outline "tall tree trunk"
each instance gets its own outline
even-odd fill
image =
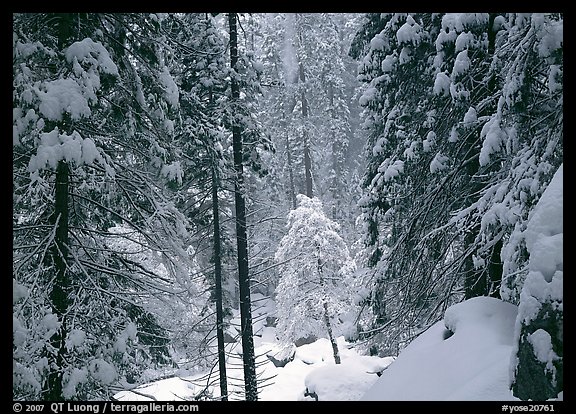
[[[306,192],[306,196],[312,199],[313,195],[313,184],[311,171],[312,165],[310,151],[309,139],[308,134],[304,131],[304,158],[305,170]]]
[[[303,136],[304,158],[305,174],[306,196],[312,199],[313,195],[312,168],[309,137],[306,127],[306,120],[308,116],[308,103],[305,92],[305,84],[306,80],[305,76],[305,72],[302,62],[299,65],[299,74],[301,85],[301,104],[302,102],[301,112],[303,120]]]
[[[465,295],[466,299],[478,296],[490,295],[499,297],[499,287],[503,270],[503,264],[500,257],[500,252],[502,245],[502,241],[498,240],[493,249],[487,268],[483,269],[475,269],[473,264],[472,253],[465,260]],[[470,190],[468,194],[478,196],[482,189],[482,183],[478,182],[475,175],[481,168],[477,157],[475,162],[469,163],[466,170],[470,183]],[[495,49],[496,32],[494,29],[494,23],[497,13],[490,13],[489,17],[487,30],[488,42],[488,53],[492,59]],[[476,224],[465,236],[465,248],[472,245],[481,229],[480,224]],[[496,93],[496,78],[493,74],[488,81],[486,93],[487,97]],[[477,140],[481,133],[481,128],[477,128],[476,132],[470,135],[468,139],[469,148],[478,148],[477,144]],[[494,105],[484,107],[478,115],[490,115],[495,109]],[[476,201],[470,197],[470,204]],[[479,149],[475,150],[479,155]],[[495,286],[499,286],[495,291]],[[490,171],[484,171],[485,174]]]
[[[285,118],[285,114],[283,114],[283,122],[285,134],[286,142],[287,161],[289,176],[289,181],[290,187],[289,189],[292,206],[293,209],[296,209],[297,205],[295,186],[294,179],[293,168],[293,164],[289,139],[287,126],[287,122]]]
[[[214,258],[215,280],[216,316],[217,341],[221,400],[228,401],[226,366],[226,360],[224,338],[224,318],[223,301],[222,278],[221,253],[220,227],[219,220],[218,183],[215,167],[213,168],[212,175],[212,194],[213,214],[214,236]]]
[[[44,400],[64,400],[62,393],[63,387],[62,381],[63,371],[67,353],[65,344],[67,335],[66,316],[70,303],[70,284],[67,261],[69,237],[69,228],[68,224],[69,214],[69,169],[66,161],[59,161],[56,173],[55,196],[55,207],[54,216],[56,223],[55,241],[52,250],[52,258],[56,276],[49,296],[53,310],[61,324],[59,328],[50,339],[52,350],[48,352],[49,371],[45,385]]]
[[[332,220],[339,220],[342,210],[341,206],[342,198],[342,186],[340,185],[341,181],[342,169],[339,157],[342,149],[334,128],[332,128],[331,141],[332,139],[331,152],[331,157],[333,173],[334,175],[332,180],[330,189],[332,194],[333,201],[332,210]],[[337,121],[336,112],[334,106],[334,86],[332,82],[329,82],[328,87],[328,96],[330,108],[330,116],[334,126]]]
[[[235,120],[232,128],[233,138],[234,165],[236,174],[235,185],[235,202],[239,281],[240,305],[244,375],[246,401],[256,401],[258,397],[251,311],[250,285],[248,259],[246,221],[244,193],[245,189],[243,173],[243,157],[242,140],[240,127]],[[230,50],[231,66],[234,72],[231,81],[232,101],[237,102],[240,96],[240,90],[236,77],[237,73],[236,69],[238,58],[236,13],[228,13],[230,36]]]
[[[69,166],[64,160],[60,160],[57,165],[55,183],[55,204],[53,216],[56,227],[55,238],[51,253],[55,276],[52,288],[49,294],[52,309],[61,325],[49,340],[53,349],[47,351],[48,359],[48,373],[44,385],[43,396],[45,400],[63,400],[63,374],[67,351],[66,346],[67,328],[66,317],[71,301],[69,296],[71,289],[70,278],[68,272],[69,219]],[[72,33],[72,14],[57,14],[58,28],[58,46],[61,51],[66,47]]]

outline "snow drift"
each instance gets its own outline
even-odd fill
[[[444,320],[436,323],[404,349],[397,358],[367,392],[363,395],[362,400],[492,400],[497,401],[516,400],[509,389],[509,365],[513,344],[514,325],[517,313],[517,306],[491,297],[476,297],[452,306],[446,311]]]

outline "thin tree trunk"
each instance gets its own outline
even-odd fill
[[[289,189],[292,206],[293,209],[296,209],[297,205],[295,186],[294,179],[293,168],[293,164],[290,145],[289,139],[286,119],[283,113],[283,121],[286,140],[287,163],[288,165],[289,179],[290,189]]]
[[[332,210],[332,220],[338,220],[342,211],[341,205],[342,197],[342,188],[340,184],[340,181],[342,173],[339,156],[342,148],[334,129],[333,128],[331,136],[332,142],[331,149],[332,167],[334,174],[331,184],[331,189],[333,201]],[[337,120],[336,113],[334,106],[334,87],[332,82],[329,82],[328,89],[328,96],[330,108],[330,116],[333,123],[335,124]]]
[[[312,167],[309,142],[308,134],[304,131],[304,159],[305,169],[306,191],[306,196],[312,199],[313,195],[313,186],[312,175],[311,171]]]
[[[327,303],[325,299],[323,299],[323,307],[324,311],[323,315],[324,321],[332,348],[335,362],[336,365],[341,363],[338,346],[333,334],[333,331],[331,326]],[[321,256],[320,247],[317,243],[316,245],[317,259],[317,269],[321,288],[324,295],[325,286],[325,282],[323,276],[323,264]]]
[[[232,128],[233,138],[234,165],[236,174],[235,185],[235,201],[239,280],[240,306],[242,338],[245,391],[247,401],[256,401],[258,398],[252,323],[247,241],[245,203],[244,196],[243,157],[242,140],[240,126],[235,122]],[[236,78],[236,67],[238,59],[237,38],[237,13],[228,13],[230,36],[230,50],[231,66],[234,71],[231,81],[232,101],[237,102],[240,96],[240,90]]]
[[[503,264],[501,258],[501,251],[503,243],[501,238],[496,243],[493,248],[488,267],[490,284],[489,288],[489,292],[490,296],[500,299],[500,288],[502,280],[503,268]]]
[[[472,253],[465,259],[465,298],[467,299],[478,296],[490,295],[499,297],[499,288],[494,291],[494,286],[499,286],[501,279],[503,268],[503,264],[500,258],[501,239],[496,244],[490,258],[487,268],[481,269],[475,269],[473,264]],[[471,186],[468,194],[477,196],[481,191],[482,185],[474,175],[480,170],[479,158],[476,158],[476,161],[468,164],[467,168],[467,172]],[[494,22],[497,14],[491,13],[489,17],[487,30],[488,42],[488,53],[491,58],[495,50],[495,42],[497,33],[494,29]],[[480,224],[476,224],[464,237],[465,247],[471,246],[474,242],[481,229]],[[486,96],[490,96],[496,94],[496,77],[492,75],[487,84]],[[481,133],[481,129],[479,126],[475,134],[470,134],[468,140],[469,148],[477,148],[477,140]],[[491,114],[495,110],[495,106],[486,106],[478,115],[486,115]],[[470,198],[469,205],[478,200]],[[490,171],[483,171],[484,175]]]
[[[310,150],[309,136],[306,129],[306,120],[308,116],[308,102],[306,98],[304,85],[306,81],[304,68],[301,62],[299,65],[300,82],[302,83],[301,88],[301,104],[302,102],[301,112],[303,120],[303,136],[304,158],[305,174],[306,196],[312,198],[313,196],[312,165]]]
[[[325,324],[327,328],[329,339],[331,343],[335,362],[335,364],[340,364],[341,362],[339,351],[336,340],[334,338],[332,329],[329,317],[327,304],[325,301],[323,305],[324,309],[324,318]]]
[[[476,269],[474,265],[473,254],[471,253],[465,257],[464,262],[465,279],[464,281],[465,299],[468,299],[479,296],[483,296],[487,294],[487,286],[486,273],[484,269]],[[480,228],[479,224],[475,226],[465,234],[464,239],[465,246],[469,246],[473,245]]]
[[[222,278],[221,253],[220,227],[219,218],[218,183],[215,167],[212,172],[212,194],[213,214],[214,236],[214,257],[215,279],[216,315],[217,341],[219,368],[220,389],[221,393],[221,400],[226,401],[228,400],[226,366],[226,360],[224,338],[224,318],[223,301]]]

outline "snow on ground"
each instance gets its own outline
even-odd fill
[[[307,386],[318,394],[320,400],[357,400],[377,379],[376,371],[382,370],[393,359],[363,356],[359,355],[342,337],[337,338],[343,364],[337,367],[334,362],[331,345],[327,339],[321,338],[315,342],[297,348],[293,361],[289,362],[282,368],[277,368],[265,355],[281,349],[276,342],[266,342],[262,339],[275,339],[275,327],[262,327],[262,337],[255,341],[255,350],[257,366],[257,374],[263,387],[259,394],[259,401],[291,401],[302,400]],[[216,370],[209,381],[202,375],[176,377],[160,380],[137,388],[131,391],[120,391],[114,398],[124,401],[149,401],[154,398],[159,401],[172,401],[192,399],[196,395],[210,382],[208,393],[215,397],[220,396],[217,372]],[[241,349],[240,344],[227,344],[228,355],[234,355],[227,360],[227,373],[229,380],[230,401],[242,399],[241,392],[243,377],[242,362],[237,354]],[[338,388],[332,388],[326,379],[332,377],[331,384],[335,384]]]
[[[257,371],[260,386],[259,401],[314,400],[305,392],[316,394],[319,401],[350,400],[485,400],[500,401],[517,400],[510,392],[508,373],[513,341],[514,324],[517,313],[517,306],[489,297],[474,298],[450,307],[446,312],[444,320],[435,324],[403,350],[397,358],[359,355],[355,348],[342,337],[337,338],[342,364],[335,365],[330,342],[323,337],[309,344],[294,348],[294,359],[283,367],[276,367],[266,355],[276,355],[283,349],[276,339],[276,328],[266,325],[265,313],[273,310],[273,303],[255,294],[254,330]],[[148,400],[154,398],[159,401],[191,399],[205,388],[212,397],[219,396],[217,368],[208,379],[206,373],[165,379],[135,389],[118,393],[115,398],[125,401]],[[228,355],[227,368],[230,400],[241,400],[243,390],[241,347],[238,343],[227,344]],[[239,321],[235,317],[232,321],[232,332]],[[290,354],[293,349],[287,348],[285,353]],[[379,378],[376,372],[383,372]]]
[[[318,401],[355,401],[360,399],[371,386],[375,383],[378,378],[377,373],[382,371],[393,362],[394,357],[381,358],[374,356],[361,356],[357,355],[343,359],[341,364],[337,365],[333,364],[322,366],[313,370],[305,378],[305,384],[307,392],[316,394]]]
[[[253,327],[258,380],[262,388],[259,394],[259,401],[288,401],[302,400],[307,386],[318,394],[319,400],[356,400],[379,378],[376,374],[389,364],[393,358],[382,358],[359,355],[353,347],[342,337],[337,338],[342,363],[341,367],[335,365],[332,348],[328,339],[321,338],[314,342],[295,348],[294,359],[281,368],[275,366],[267,356],[277,354],[283,349],[276,339],[276,328],[266,325],[266,315],[272,315],[275,303],[257,294],[252,297],[253,309]],[[114,395],[116,399],[124,401],[149,401],[155,399],[159,401],[182,400],[192,399],[206,387],[209,394],[215,397],[220,396],[217,368],[208,380],[205,374],[185,375],[161,380],[141,386],[131,391],[122,391]],[[240,343],[226,344],[228,386],[231,400],[242,400],[243,375]],[[232,336],[237,335],[240,328],[239,315],[231,320],[231,326],[228,331]],[[330,382],[338,388],[330,387],[327,378],[332,378]]]
[[[515,400],[510,391],[508,371],[512,349],[514,325],[517,312],[516,306],[491,297],[477,297],[452,306],[446,311],[444,320],[435,324],[406,347],[370,389],[363,395],[362,400],[483,400],[502,401]],[[453,336],[447,337],[448,329],[453,332]]]

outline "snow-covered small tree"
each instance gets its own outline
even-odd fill
[[[280,281],[276,290],[277,313],[278,319],[277,331],[281,341],[289,343],[303,337],[314,335],[318,337],[328,335],[333,348],[335,363],[340,364],[340,357],[335,337],[345,332],[348,327],[343,316],[350,312],[353,306],[350,295],[355,265],[351,258],[346,244],[338,233],[339,225],[327,217],[323,211],[321,201],[317,198],[312,198],[297,194],[298,207],[288,214],[288,232],[280,242],[275,257],[280,266]]]

